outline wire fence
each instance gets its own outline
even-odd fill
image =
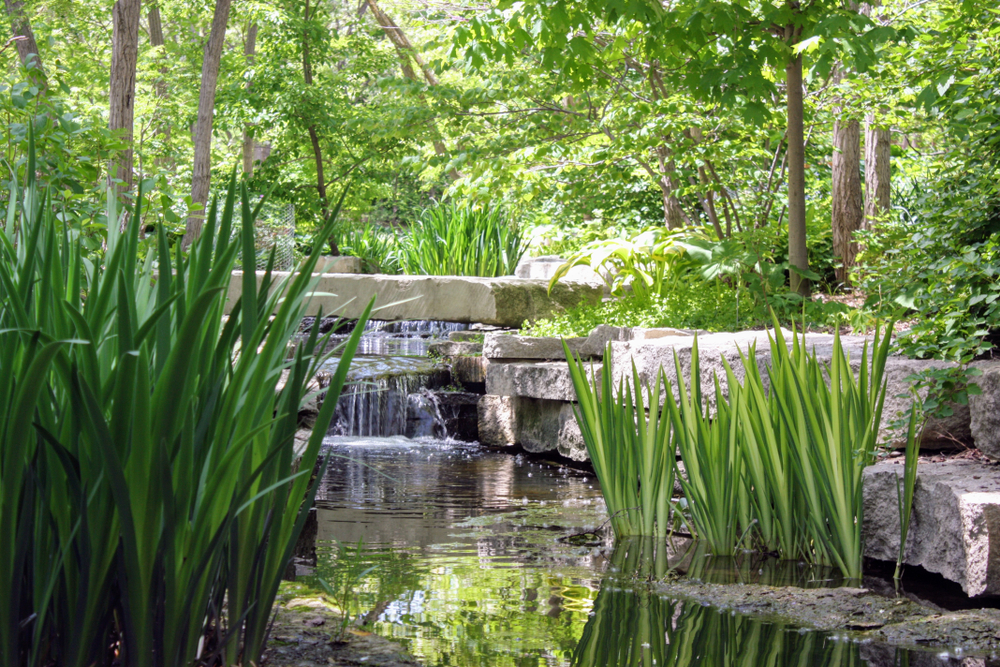
[[[272,248],[275,250],[274,270],[290,270],[295,262],[294,252],[295,246],[295,218],[294,205],[290,204],[266,202],[261,209],[254,224],[254,232],[256,256],[256,270],[265,270]],[[238,222],[234,220],[234,236],[239,236],[243,223],[237,209]]]

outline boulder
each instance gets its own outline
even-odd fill
[[[957,460],[939,463],[923,463],[919,465],[911,519],[904,560],[906,564],[919,566],[960,584],[970,597],[1000,594],[1000,468],[973,461]],[[866,557],[895,562],[898,555],[900,540],[897,479],[901,480],[904,468],[901,458],[873,465],[864,472],[864,553]]]
[[[449,340],[445,340],[432,343],[428,346],[428,352],[433,355],[437,355],[445,357],[452,357],[478,355],[482,354],[483,347],[482,343],[474,342],[461,342]]]

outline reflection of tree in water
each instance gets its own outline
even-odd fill
[[[573,667],[716,667],[775,667],[788,665],[853,667],[864,664],[857,644],[833,640],[822,633],[801,631],[779,623],[764,623],[738,614],[721,612],[712,608],[661,597],[645,582],[661,579],[669,573],[664,549],[655,549],[651,538],[636,538],[618,543],[611,559],[613,573],[604,580],[593,609],[573,656]]]

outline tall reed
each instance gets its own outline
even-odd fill
[[[452,204],[441,204],[426,210],[420,218],[411,225],[406,236],[400,238],[397,248],[399,266],[405,274],[480,276],[489,277],[512,275],[517,265],[527,248],[527,241],[514,221],[500,208],[480,209]]]
[[[609,511],[611,524],[616,537],[636,535],[665,536],[670,525],[671,499],[674,485],[675,451],[670,438],[670,423],[660,412],[660,385],[667,383],[661,372],[655,385],[644,393],[633,363],[632,383],[620,382],[616,390],[614,386],[610,346],[606,347],[598,394],[596,374],[592,369],[589,382],[582,359],[574,356],[564,340],[563,344],[578,402],[575,411],[587,449]]]
[[[646,402],[634,368],[631,383],[622,379],[615,393],[610,348],[606,349],[601,379],[588,382],[583,366],[564,345],[578,402],[578,421],[608,507],[616,537],[632,535],[663,535],[667,526],[676,452],[685,466],[680,479],[687,505],[686,520],[694,534],[709,545],[714,555],[730,555],[740,548],[780,553],[781,557],[837,566],[848,579],[861,577],[863,508],[862,485],[863,469],[872,462],[886,391],[884,371],[890,343],[889,334],[877,328],[872,343],[863,345],[856,376],[838,334],[834,338],[830,363],[825,363],[806,348],[806,338],[794,332],[790,347],[777,326],[770,342],[769,389],[753,347],[740,352],[743,383],[723,357],[728,392],[723,391],[719,377],[714,377],[714,412],[704,400],[697,338],[694,343],[688,379],[675,353],[676,388],[660,370],[654,387],[646,389]],[[662,385],[664,409],[658,409]]]
[[[138,239],[143,191],[131,212],[120,211],[114,193],[108,193],[106,252],[90,256],[79,234],[62,226],[48,192],[38,184],[32,144],[24,186],[12,185],[0,239],[0,410],[9,417],[0,423],[0,601],[0,665],[90,665],[166,666],[259,663],[273,601],[312,496],[311,481],[322,439],[362,328],[348,341],[310,441],[295,464],[296,413],[320,359],[321,342],[315,329],[290,361],[284,351],[306,311],[315,257],[304,261],[298,273],[281,279],[268,270],[259,288],[253,273],[244,274],[242,295],[227,319],[222,313],[236,257],[254,266],[252,225],[235,241],[230,241],[235,205],[251,220],[249,196],[232,176],[224,203],[213,202],[202,236],[187,256],[170,247],[161,224],[154,242]],[[328,237],[332,221],[318,236]]]

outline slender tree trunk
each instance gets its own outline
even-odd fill
[[[171,122],[167,115],[157,110],[158,119],[155,126],[155,134],[159,136],[160,142],[162,147],[154,162],[159,169],[172,170],[173,164],[172,159],[169,155],[170,151],[169,146],[172,131]],[[149,32],[149,42],[152,47],[159,48],[165,46],[165,40],[160,11],[157,3],[148,5],[147,15]],[[165,64],[159,68],[161,76],[155,81],[154,88],[157,97],[164,102],[168,99],[169,95],[167,83],[168,69]],[[165,59],[165,55],[161,53],[160,57]]]
[[[313,149],[317,175],[317,187],[322,209],[322,215],[325,220],[328,215],[328,202],[323,167],[322,153],[318,135],[315,125],[310,125],[308,131]],[[303,33],[303,46],[302,51],[303,73],[306,86],[313,86],[313,81],[310,57],[310,48],[308,38],[308,29]],[[305,21],[309,22],[309,0],[306,0],[304,12]]]
[[[841,265],[836,271],[839,282],[845,285],[849,285],[849,273],[854,264],[858,248],[853,236],[855,231],[861,229],[864,217],[862,189],[860,177],[860,130],[858,120],[834,122],[832,173],[832,230],[834,255],[840,258]]]
[[[789,217],[788,224],[789,260],[790,266],[801,271],[808,271],[809,267],[806,237],[805,185],[803,99],[802,75],[803,65],[801,54],[788,63],[786,69],[787,93],[788,184],[788,203]],[[790,285],[792,290],[804,296],[808,296],[810,292],[810,281],[794,270],[790,270]]]
[[[254,168],[254,138],[249,125],[244,128],[242,146],[242,153],[243,171],[246,176],[252,176]],[[249,26],[244,47],[244,52],[248,65],[252,65],[255,59],[256,43],[258,28],[257,22]],[[248,91],[251,87],[251,80],[248,78],[246,85]]]
[[[117,0],[112,10],[113,26],[113,41],[109,93],[109,130],[120,131],[126,146],[109,164],[108,174],[109,182],[120,181],[119,191],[131,190],[133,182],[133,130],[135,91],[141,0]]]
[[[429,86],[439,86],[439,81],[433,71],[427,66],[405,34],[379,6],[375,0],[367,0],[367,4],[376,20],[396,49],[400,62],[401,70],[405,78],[417,82],[418,78],[412,66],[411,61],[416,63],[421,70],[424,79]],[[445,156],[449,153],[435,125],[433,129],[433,137],[432,142],[436,155]],[[448,173],[449,177],[452,181],[457,181],[461,176],[457,169],[451,168]]]
[[[37,70],[38,74],[31,77],[33,83],[41,88],[46,88],[45,75],[38,47],[31,26],[30,21],[24,11],[22,0],[5,0],[6,10],[11,23],[12,35],[16,39],[16,48],[23,67],[28,68],[30,63]]]
[[[202,69],[198,112],[194,140],[194,154],[192,184],[192,205],[200,204],[202,208],[193,212],[188,218],[186,232],[182,244],[185,248],[199,236],[203,227],[210,186],[211,150],[212,128],[217,84],[230,8],[231,0],[216,0],[209,39],[205,48]]]
[[[865,163],[865,227],[869,228],[882,216],[890,211],[890,179],[891,133],[890,129],[876,125],[873,115],[869,115],[866,120]]]

